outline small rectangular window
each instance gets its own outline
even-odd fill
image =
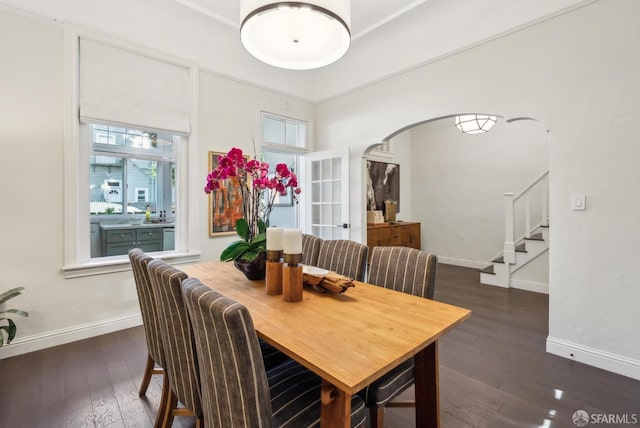
[[[267,145],[278,145],[291,147],[306,148],[307,140],[307,122],[281,116],[277,116],[272,114],[263,113],[263,143]]]
[[[300,158],[307,153],[307,136],[308,122],[263,111],[261,113],[263,135],[262,136],[263,146],[262,144],[263,160],[270,164],[269,174],[274,174],[276,165],[280,163],[286,164],[291,171],[296,172],[300,181],[302,178],[300,165],[305,163]],[[271,226],[296,227],[300,224],[300,211],[298,205],[294,203],[293,189],[288,189],[287,195],[276,195],[269,220]]]

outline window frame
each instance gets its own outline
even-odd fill
[[[259,111],[260,116],[259,123],[260,128],[259,132],[262,150],[267,151],[302,155],[303,156],[310,151],[311,122],[309,120],[296,118],[271,111],[263,109]],[[264,139],[264,135],[265,117],[269,117],[282,120],[285,122],[285,143],[283,144],[266,142]],[[296,146],[286,144],[286,125],[288,122],[305,125],[305,142],[304,146]]]
[[[306,175],[305,166],[306,162],[305,158],[311,150],[312,142],[312,132],[313,120],[306,118],[298,118],[276,112],[272,109],[262,107],[258,112],[259,116],[257,133],[260,137],[261,151],[276,154],[281,154],[292,155],[296,157],[297,171],[298,182],[302,185],[306,179]],[[285,133],[286,131],[286,122],[304,123],[305,127],[305,142],[304,146],[295,146],[291,145],[265,142],[264,137],[264,126],[265,116],[285,120]],[[304,189],[303,192],[297,196],[298,202],[293,207],[295,211],[297,227],[304,225],[306,220],[306,210],[301,208],[305,204]]]
[[[200,193],[195,185],[198,181],[199,127],[199,70],[197,64],[146,48],[135,45],[128,41],[67,24],[65,28],[65,106],[63,200],[64,208],[63,271],[65,278],[70,278],[131,270],[128,255],[111,256],[91,259],[90,244],[90,215],[86,209],[89,198],[89,164],[92,150],[88,124],[81,124],[79,118],[79,41],[82,36],[101,41],[138,54],[153,57],[185,66],[189,71],[189,105],[191,133],[183,138],[184,144],[179,144],[176,167],[176,212],[180,214],[176,219],[176,250],[158,253],[157,257],[176,263],[185,263],[199,260],[200,254],[198,234],[199,214],[197,206],[189,207],[189,201],[196,201]]]
[[[138,203],[139,190],[144,191],[145,200],[141,202],[149,202],[150,187],[134,187],[134,199],[130,200],[128,196],[129,180],[129,160],[158,162],[163,164],[163,174],[167,174],[171,175],[171,164],[178,165],[178,155],[180,146],[187,143],[186,138],[178,135],[173,134],[173,149],[171,153],[159,151],[151,151],[147,149],[136,147],[125,147],[117,145],[99,143],[95,142],[91,131],[91,127],[104,124],[88,123],[86,124],[80,124],[81,130],[81,134],[85,135],[84,127],[89,128],[88,137],[90,141],[91,150],[90,155],[97,158],[101,156],[116,159],[122,159],[122,169],[123,167],[122,180],[114,179],[114,181],[121,181],[120,190],[122,194],[121,198],[122,212],[105,218],[116,218],[125,219],[128,215],[130,202]],[[91,214],[91,220],[100,219],[99,214]]]

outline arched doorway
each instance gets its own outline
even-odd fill
[[[389,134],[382,143],[369,146],[363,152],[363,165],[366,187],[369,180],[367,166],[371,161],[398,165],[400,173],[400,194],[398,220],[421,223],[421,249],[437,254],[443,263],[482,269],[502,254],[505,238],[505,193],[518,193],[549,168],[547,130],[539,121],[527,117],[505,118],[499,115],[496,125],[489,132],[477,135],[462,134],[454,125],[455,115],[446,115],[405,126]],[[513,273],[514,284],[520,288],[548,292],[548,253],[537,256]],[[518,203],[515,210],[516,220],[514,229],[516,238],[523,236],[525,225],[522,203]],[[541,195],[531,196],[532,218],[541,215]]]

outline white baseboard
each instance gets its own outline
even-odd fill
[[[140,313],[131,315],[110,319],[97,322],[84,324],[25,337],[19,337],[10,344],[0,348],[0,359],[3,359],[56,346],[125,329],[137,326],[142,325],[142,319]]]
[[[548,336],[546,343],[546,351],[553,354],[580,362],[605,370],[635,379],[640,381],[640,361],[604,351]]]
[[[438,262],[440,263],[469,268],[482,269],[486,267],[492,263],[487,262],[475,261],[469,260],[438,256]]]
[[[529,291],[541,293],[549,295],[549,288],[548,284],[539,283],[530,281],[526,281],[511,279],[510,282],[510,287],[513,288]]]

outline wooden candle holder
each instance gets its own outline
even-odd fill
[[[268,260],[266,263],[266,293],[269,295],[279,295],[283,293],[283,267],[284,263],[279,260],[273,261]]]
[[[287,263],[285,263],[282,269],[283,277],[283,300],[290,302],[297,302],[302,300],[303,290],[303,271],[302,266],[292,266]]]

